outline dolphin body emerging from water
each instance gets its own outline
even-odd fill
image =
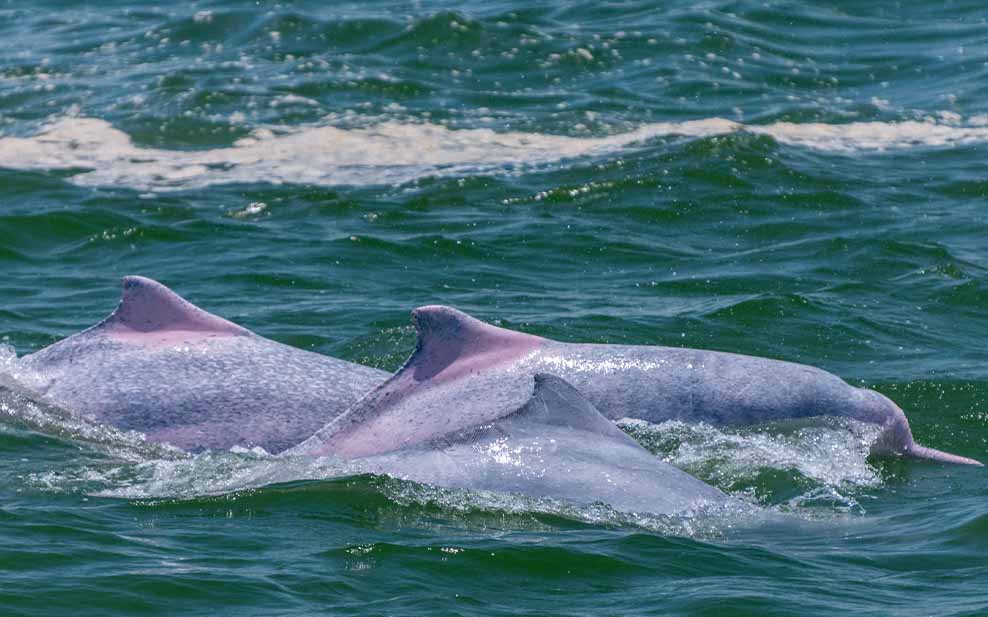
[[[513,492],[580,502],[604,502],[624,511],[685,514],[733,502],[723,493],[655,458],[609,421],[627,416],[656,422],[671,419],[718,424],[744,424],[823,415],[838,415],[880,424],[885,430],[877,446],[884,451],[961,463],[977,462],[915,445],[903,412],[879,393],[852,387],[831,374],[807,366],[725,353],[672,348],[558,343],[527,334],[495,328],[448,307],[422,307],[412,313],[419,336],[416,350],[398,373],[387,379],[383,372],[275,343],[196,307],[149,278],[127,277],[118,309],[97,325],[18,361],[18,373],[43,398],[93,420],[144,433],[151,441],[171,444],[190,451],[256,446],[289,456],[335,456],[355,460],[359,468],[441,486]]]
[[[305,440],[389,376],[386,372],[277,343],[192,305],[159,282],[132,275],[123,279],[123,295],[115,312],[98,324],[17,361],[20,381],[47,400],[91,420],[144,433],[149,441],[170,444],[189,451],[257,446],[276,454]]]
[[[416,432],[413,446],[398,435],[358,455],[307,446],[316,439],[295,447],[384,381],[387,373],[272,342],[189,303],[161,284],[143,277],[125,277],[119,307],[101,323],[18,361],[18,373],[43,399],[96,422],[144,433],[150,441],[170,444],[192,452],[258,446],[270,452],[291,455],[333,454],[356,460],[357,469],[445,487],[516,493],[583,503],[603,502],[620,511],[683,516],[737,503],[722,492],[656,458],[604,417],[576,389],[555,376],[540,374],[527,377],[522,402],[512,409],[480,414],[484,422],[462,422],[502,400],[466,394],[440,409],[423,408],[421,418],[434,422],[431,433]],[[20,385],[0,381],[0,388],[23,394]],[[415,429],[414,423],[394,430]]]
[[[411,446],[358,461],[365,470],[444,487],[491,491],[557,499],[580,504],[603,503],[619,511],[680,516],[714,512],[718,508],[741,505],[727,495],[652,455],[603,415],[571,385],[551,374],[534,375],[534,393],[529,382],[529,398],[521,408],[495,420],[443,434]],[[446,416],[456,416],[463,407],[446,408]],[[483,406],[484,402],[473,399],[463,404]],[[304,444],[288,454],[305,453]]]
[[[441,306],[428,306],[413,310],[413,322],[419,335],[416,349],[398,373],[293,451],[315,454],[334,454],[353,458],[393,451],[427,442],[434,437],[500,420],[525,404],[534,374],[551,373],[569,382],[609,419],[636,418],[655,423],[671,420],[725,426],[748,425],[822,416],[837,416],[877,424],[884,429],[872,449],[875,454],[895,454],[952,463],[981,465],[977,461],[915,444],[905,415],[895,403],[876,391],[854,387],[826,371],[806,365],[722,352],[666,347],[563,343],[491,326],[454,309]]]

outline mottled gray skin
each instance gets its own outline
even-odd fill
[[[973,460],[919,446],[914,442],[904,413],[891,401],[877,392],[852,386],[826,371],[805,365],[722,352],[663,347],[561,343],[491,326],[449,307],[429,306],[414,310],[412,318],[419,332],[418,346],[403,369],[303,445],[309,452],[364,456],[413,445],[443,431],[450,432],[497,419],[520,407],[526,400],[533,375],[551,372],[572,384],[603,414],[611,419],[638,418],[655,423],[670,420],[726,426],[747,425],[818,416],[839,416],[876,424],[886,429],[872,450],[878,454],[899,454],[957,463],[980,464]],[[461,413],[451,416],[444,410],[458,407]]]
[[[788,362],[722,352],[669,347],[589,344],[569,344],[549,341],[523,365],[526,370],[553,370],[564,375],[611,419],[638,418],[654,423],[670,420],[706,423],[717,426],[747,425],[778,420],[819,416],[847,416],[861,421],[881,423],[885,418],[881,395],[873,391],[853,387],[834,375],[814,367]]]
[[[19,360],[22,380],[49,401],[95,421],[145,433],[149,440],[174,445],[189,451],[259,446],[274,454],[302,442],[389,376],[378,370],[290,347],[264,338],[191,305],[160,284],[137,276],[124,279],[124,296],[115,313],[96,326]]]
[[[927,448],[914,442],[905,413],[892,401],[874,390],[851,386],[837,376],[818,368],[796,363],[724,352],[652,346],[570,344],[549,341],[517,368],[523,371],[550,371],[567,379],[611,419],[636,418],[658,423],[669,420],[725,426],[741,426],[815,417],[844,417],[881,426],[884,430],[871,451],[877,455],[903,455],[952,463],[980,465],[979,461]]]
[[[603,502],[620,511],[669,515],[682,515],[729,503],[730,499],[720,491],[696,479],[653,456],[604,417],[576,389],[557,377],[541,374],[535,376],[535,391],[523,407],[493,422],[466,429],[401,450],[364,459],[363,463],[369,470],[444,487],[515,493],[539,497],[546,496],[581,504]]]

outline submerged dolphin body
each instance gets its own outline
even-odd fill
[[[534,377],[535,388],[528,401],[519,409],[491,422],[459,430],[404,449],[367,458],[361,463],[368,470],[443,487],[515,493],[538,497],[546,496],[580,504],[603,502],[619,511],[668,515],[692,514],[732,502],[725,494],[653,456],[601,414],[574,388],[558,377],[539,373]],[[447,413],[454,414],[461,410],[452,407]],[[465,404],[483,404],[476,400]],[[295,449],[304,452],[305,445]]]
[[[150,441],[171,444],[190,451],[259,446],[275,454],[303,441],[389,376],[385,372],[277,343],[196,307],[161,284],[144,277],[124,277],[122,298],[116,310],[99,324],[19,360],[18,365],[28,385],[46,399],[94,421],[144,433]]]
[[[352,458],[392,451],[425,442],[437,434],[449,433],[500,419],[526,402],[533,374],[552,373],[571,383],[598,409],[610,419],[639,418],[655,423],[670,420],[707,423],[720,426],[745,425],[819,416],[839,416],[880,425],[884,430],[872,450],[878,454],[897,454],[954,463],[981,464],[974,460],[916,445],[902,409],[880,393],[856,387],[821,369],[799,364],[722,352],[664,347],[563,343],[491,326],[449,307],[427,306],[414,310],[412,319],[418,332],[417,348],[400,371],[302,445],[306,451],[316,454],[332,453]],[[451,406],[460,408],[458,415],[445,412]]]

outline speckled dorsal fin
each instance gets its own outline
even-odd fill
[[[155,333],[173,331],[212,333],[231,336],[251,334],[248,330],[199,308],[184,299],[165,286],[151,279],[139,276],[127,276],[122,279],[122,296],[119,304],[115,311],[96,327],[112,333]]]
[[[412,319],[418,333],[417,347],[399,371],[298,448],[295,453],[314,455],[332,454],[352,458],[396,450],[465,428],[496,420],[518,410],[528,398],[529,393],[509,386],[492,400],[474,390],[475,384],[488,382],[509,366],[548,342],[544,338],[491,326],[450,307],[440,306],[424,306],[413,311]]]
[[[545,373],[539,373],[534,376],[535,385],[533,393],[525,405],[515,413],[504,418],[505,421],[524,421],[524,423],[560,426],[576,430],[605,435],[610,438],[632,443],[636,443],[612,422],[606,418],[572,385],[560,377]]]
[[[531,349],[544,343],[545,339],[536,336],[492,326],[451,307],[435,305],[416,308],[412,313],[412,320],[418,335],[417,348],[402,370],[414,370],[416,381],[422,381],[450,369],[456,369],[455,365],[479,356]]]

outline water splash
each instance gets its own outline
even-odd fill
[[[783,511],[857,512],[856,492],[879,485],[881,480],[865,459],[878,430],[864,423],[842,422],[821,426],[776,427],[775,431],[724,432],[711,427],[669,422],[660,425],[624,420],[620,425],[648,448],[670,462],[741,498],[727,506],[674,517],[616,511],[606,504],[576,505],[552,498],[435,487],[389,477],[373,486],[398,507],[412,505],[438,508],[446,513],[493,512],[515,515],[524,513],[556,516],[596,525],[635,526],[675,535],[709,535],[735,524],[759,509],[748,505],[754,501]],[[142,434],[93,423],[47,403],[7,376],[0,373],[0,432],[27,431],[44,436],[34,445],[47,449],[50,437],[72,446],[73,458],[43,469],[30,469],[22,483],[34,490],[139,500],[158,499],[190,499],[260,490],[284,483],[333,481],[361,476],[375,476],[379,470],[360,461],[347,461],[335,458],[273,456],[259,449],[191,454],[170,447],[147,442]],[[16,362],[11,350],[0,350],[0,362]],[[782,478],[765,479],[781,472]]]
[[[789,511],[821,508],[841,512],[863,512],[856,494],[882,486],[880,474],[867,461],[871,446],[880,434],[879,426],[841,418],[827,418],[798,422],[778,423],[761,427],[727,430],[705,425],[670,421],[655,425],[638,419],[624,419],[618,424],[645,447],[668,462],[734,494],[748,495],[757,502]]]
[[[93,451],[124,461],[139,462],[153,457],[165,460],[185,456],[185,452],[169,446],[147,442],[143,434],[133,431],[126,431],[88,420],[50,403],[26,388],[9,374],[0,372],[0,431],[29,431],[87,448]]]

